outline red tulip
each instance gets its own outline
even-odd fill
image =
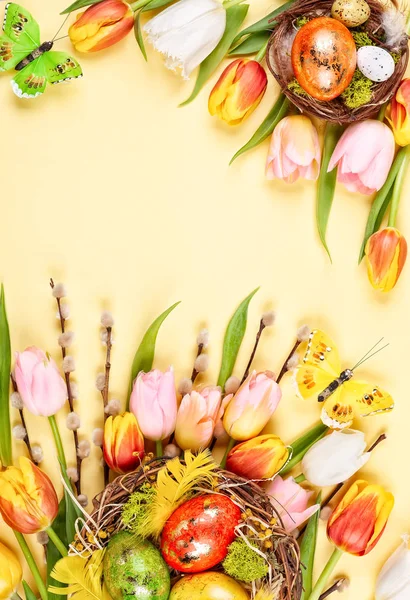
[[[105,462],[114,471],[118,473],[126,473],[134,471],[139,467],[144,456],[144,439],[138,425],[137,418],[131,413],[128,412],[114,417],[110,416],[106,421],[104,431],[103,449]]]
[[[386,292],[390,291],[396,284],[399,278],[405,263],[407,255],[407,243],[405,239],[399,231],[393,227],[387,227],[371,235],[366,245],[365,252],[368,274],[371,285],[376,289]]]

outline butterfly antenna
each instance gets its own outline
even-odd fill
[[[68,19],[70,15],[70,13],[68,13],[62,24],[56,33],[52,40],[52,42],[56,41],[56,39],[58,35],[61,31]],[[63,38],[58,38],[61,39]],[[64,37],[66,37],[65,35]]]
[[[59,41],[63,39],[65,39],[69,37],[70,36],[66,35],[52,40],[54,41],[52,42],[56,42]]]
[[[384,338],[382,338],[356,363],[356,365],[351,369],[354,370],[370,359],[383,350],[389,346],[390,344],[388,343],[379,348],[376,348],[380,345]]]

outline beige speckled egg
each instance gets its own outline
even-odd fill
[[[335,0],[331,9],[331,14],[333,18],[341,22],[347,27],[356,27],[367,21],[371,13],[370,7],[365,0]]]

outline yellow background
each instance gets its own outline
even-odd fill
[[[185,109],[177,105],[188,96],[193,82],[184,82],[164,68],[160,57],[149,50],[149,63],[144,63],[131,33],[125,41],[100,54],[79,56],[86,77],[70,85],[54,86],[42,98],[32,101],[19,100],[12,94],[9,72],[0,76],[0,93],[2,108],[0,275],[5,283],[13,351],[35,343],[59,359],[55,305],[47,282],[50,276],[67,284],[72,315],[70,326],[77,334],[72,351],[79,367],[74,375],[80,387],[81,438],[87,438],[102,421],[101,399],[93,383],[104,362],[104,350],[100,341],[99,318],[102,308],[111,309],[116,319],[112,366],[112,396],[125,400],[131,358],[148,324],[176,299],[184,301],[162,327],[155,365],[163,369],[173,363],[178,379],[191,373],[197,331],[206,325],[211,331],[209,382],[215,381],[220,363],[222,338],[227,322],[238,302],[259,284],[261,289],[251,304],[247,336],[237,364],[237,374],[241,376],[251,348],[261,312],[272,308],[277,311],[277,325],[264,336],[254,366],[277,371],[292,345],[297,327],[304,323],[327,330],[336,340],[348,367],[383,335],[391,346],[360,371],[390,391],[398,402],[394,413],[357,423],[370,443],[384,430],[389,440],[379,447],[363,472],[364,476],[387,487],[396,495],[396,505],[385,534],[377,548],[367,558],[344,557],[335,573],[350,575],[351,589],[339,597],[352,600],[373,598],[376,573],[410,524],[410,488],[407,480],[408,404],[408,310],[410,283],[407,267],[397,288],[388,296],[377,295],[369,286],[363,266],[357,267],[357,256],[371,199],[346,193],[338,186],[328,234],[334,262],[331,266],[315,235],[315,185],[301,181],[292,186],[264,180],[267,142],[229,167],[229,157],[249,138],[271,106],[278,90],[272,81],[261,106],[244,125],[232,130],[207,113],[207,99],[212,83]],[[270,428],[288,442],[319,420],[319,406],[295,400],[290,384],[285,382],[283,399]],[[61,24],[59,13],[67,4],[62,0],[26,0],[25,5],[41,23],[43,41],[50,38]],[[42,445],[46,456],[45,465],[59,487],[57,462],[47,423],[26,415],[31,440]],[[90,498],[101,489],[100,450],[94,448],[91,457],[84,462],[84,489]],[[255,21],[273,8],[269,1],[253,1],[246,23]],[[332,550],[322,530],[316,564],[319,571]],[[402,203],[399,228],[410,220],[410,208]],[[14,543],[5,525],[1,525],[1,539]],[[71,438],[67,431],[66,450],[73,461]],[[22,441],[15,443],[16,454],[24,452]],[[68,39],[58,45],[70,51]],[[58,417],[64,431],[64,414]]]

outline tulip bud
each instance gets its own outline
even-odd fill
[[[223,420],[223,424],[226,431],[234,440],[241,441],[245,441],[258,435],[266,425],[276,409],[282,394],[279,386],[275,381],[271,373],[267,372],[257,373],[254,371],[245,380],[227,406]]]
[[[392,128],[396,143],[401,146],[406,146],[410,144],[410,78],[404,78],[391,102],[388,118]]]
[[[216,423],[221,416],[221,389],[218,387],[204,387],[201,391],[194,391],[184,396],[178,410],[175,432],[175,438],[179,447],[184,450],[188,449],[195,450],[202,448],[206,448],[210,443],[213,436]]]
[[[245,58],[235,60],[225,69],[211,92],[208,105],[209,111],[212,116],[216,115],[222,120],[231,125],[235,125],[239,124],[251,114],[259,104],[265,93],[268,81],[266,73],[260,63],[254,60]]]
[[[357,480],[349,489],[328,520],[327,533],[330,540],[341,550],[357,556],[367,555],[374,547],[380,538],[385,528],[389,516],[394,504],[394,498],[392,494],[387,492],[380,485],[372,485],[363,480]]]
[[[227,470],[247,479],[267,479],[273,477],[286,463],[289,457],[289,452],[287,448],[279,437],[271,434],[256,437],[235,446],[233,448],[228,455],[226,466]]]
[[[316,180],[319,174],[319,168],[321,160],[321,150],[317,130],[309,118],[303,115],[292,115],[281,120],[274,130],[272,136],[266,164],[266,175],[268,179],[279,179],[291,184],[301,177],[308,180]]]
[[[68,33],[72,43],[77,51],[82,52],[93,52],[101,50],[115,44],[124,38],[134,26],[134,17],[133,12],[128,3],[122,0],[104,0],[91,6],[84,12],[79,14],[76,21],[71,26]]]
[[[108,417],[105,423],[103,446],[104,458],[109,468],[118,473],[123,474],[131,472],[135,470],[139,467],[144,456],[144,440],[136,418],[132,413],[127,412],[120,415]]]
[[[393,227],[387,227],[375,233],[368,239],[365,250],[368,276],[370,282],[374,289],[387,292],[394,288],[399,278],[405,263],[407,255],[407,243],[405,239],[399,231]]]
[[[29,347],[24,352],[16,353],[16,360],[14,374],[18,390],[25,407],[33,414],[37,416],[44,416],[48,417],[54,415],[60,410],[67,400],[67,390],[66,385],[58,370],[54,361],[41,350],[35,347]]]
[[[53,486],[48,476],[25,457],[19,457],[19,468],[12,466],[0,472],[0,511],[5,522],[14,530],[24,534],[36,533],[49,527],[57,515],[58,509],[58,499]]]
[[[362,432],[348,429],[341,431],[336,431],[316,442],[308,451],[303,458],[302,463],[302,471],[308,481],[318,487],[322,487],[334,485],[341,483],[349,479],[368,461],[371,455],[369,452],[364,453],[366,446],[364,435]]]
[[[22,579],[23,574],[21,566],[15,554],[6,546],[0,542],[0,600],[6,600],[12,597],[20,583]]]
[[[265,489],[276,512],[279,516],[285,529],[289,534],[293,531],[320,509],[320,504],[315,504],[309,507],[308,505],[312,492],[307,491],[290,477],[284,480],[281,476],[276,476],[272,482],[267,485]]]
[[[377,580],[376,587],[376,592],[375,596],[376,600],[404,600],[410,597],[410,559],[409,536],[404,534],[402,544],[387,561],[381,571]]]
[[[172,434],[175,428],[177,412],[177,404],[174,375],[173,369],[171,367],[165,374],[158,370],[153,370],[148,373],[141,372],[136,378],[130,400],[130,408],[137,418],[139,426],[144,436],[148,439],[155,441],[163,440]]]

